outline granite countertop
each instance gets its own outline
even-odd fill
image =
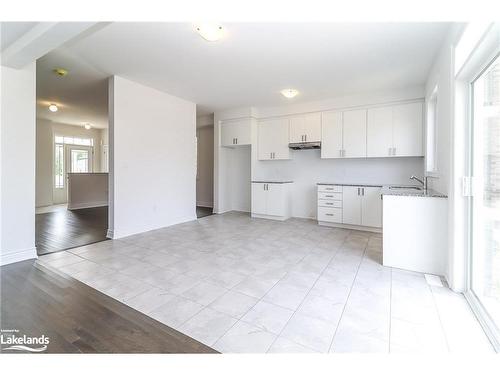
[[[412,189],[411,187],[416,185],[408,185],[410,186],[400,185],[384,185],[381,191],[381,195],[405,196],[425,197],[440,198],[447,198],[447,195],[438,192],[432,189],[422,190],[424,189]],[[398,189],[390,189],[390,186],[401,186],[402,188]],[[409,188],[407,189],[403,188],[405,187]]]
[[[255,180],[250,182],[255,183],[270,183],[281,184],[292,183],[295,181],[289,180]]]
[[[380,184],[361,183],[331,183],[319,182],[321,183],[317,183],[317,185],[328,185],[347,186],[351,186],[370,187],[378,187],[382,188],[384,186]]]

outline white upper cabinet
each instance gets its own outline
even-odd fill
[[[221,145],[224,146],[251,145],[251,123],[253,121],[249,118],[242,119],[221,121]]]
[[[423,156],[423,107],[421,102],[368,109],[367,140],[367,157],[418,156]]]
[[[393,142],[393,112],[392,107],[381,107],[379,108],[374,108],[368,109],[367,116],[367,157],[385,157],[392,156]]]
[[[343,129],[342,120],[342,112],[323,112],[321,120],[321,130],[322,136],[321,143],[321,158],[338,158],[342,157],[343,142],[342,141],[342,127]]]
[[[294,116],[290,118],[290,143],[311,142],[319,142],[321,139],[321,113],[313,113],[309,114]]]
[[[259,120],[258,124],[258,160],[277,160],[290,159],[290,150],[288,146],[289,142],[289,119],[285,118],[278,118],[274,119]]]
[[[366,157],[366,116],[367,112],[364,108],[363,110],[343,111],[343,157],[353,158],[360,157]]]
[[[420,102],[393,106],[393,156],[423,156],[423,104]]]

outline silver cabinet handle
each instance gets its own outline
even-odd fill
[[[272,159],[272,151],[270,154],[270,159]]]
[[[238,138],[235,138],[235,144],[238,144]]]
[[[362,195],[364,196],[365,195],[364,188],[362,188]]]
[[[357,188],[358,197],[360,194],[360,188]]]
[[[307,134],[303,137],[305,137],[305,141],[307,142]]]
[[[324,215],[329,216],[335,216],[332,214],[327,213]]]
[[[325,195],[325,197],[333,198],[333,195]]]
[[[396,147],[394,147],[393,150],[393,155],[396,156]]]
[[[392,154],[392,148],[389,148],[388,151],[388,155],[391,156]]]

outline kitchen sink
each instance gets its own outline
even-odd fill
[[[423,188],[422,187],[414,186],[389,186],[389,189],[394,190],[400,189],[403,190],[423,190]]]

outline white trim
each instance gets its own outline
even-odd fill
[[[252,213],[251,216],[253,218],[266,219],[270,220],[285,221],[291,217],[282,216],[278,216],[261,214],[256,214]],[[240,212],[242,212],[241,210]]]
[[[151,231],[166,228],[175,225],[183,223],[197,220],[196,216],[192,217],[185,217],[168,224],[155,227],[147,227],[140,229],[130,230],[113,228],[112,230],[108,228],[107,234],[108,238],[117,239],[130,236],[137,234],[145,233]]]
[[[108,202],[107,200],[105,201],[101,201],[91,202],[81,203],[71,204],[71,206],[68,202],[68,210],[74,210],[88,208],[92,208],[99,207],[108,206]]]
[[[500,333],[495,324],[476,296],[470,290],[463,294],[471,308],[472,311],[479,322],[491,344],[496,352],[500,354]]]
[[[4,253],[2,252],[0,260],[0,264],[1,266],[22,261],[32,259],[38,259],[36,247],[34,247],[29,249],[8,253]]]
[[[366,231],[378,233],[382,233],[382,228],[373,227],[357,225],[346,224],[329,222],[322,221],[318,221],[318,225],[326,226],[331,227],[336,227],[345,229],[349,229],[362,231]]]

